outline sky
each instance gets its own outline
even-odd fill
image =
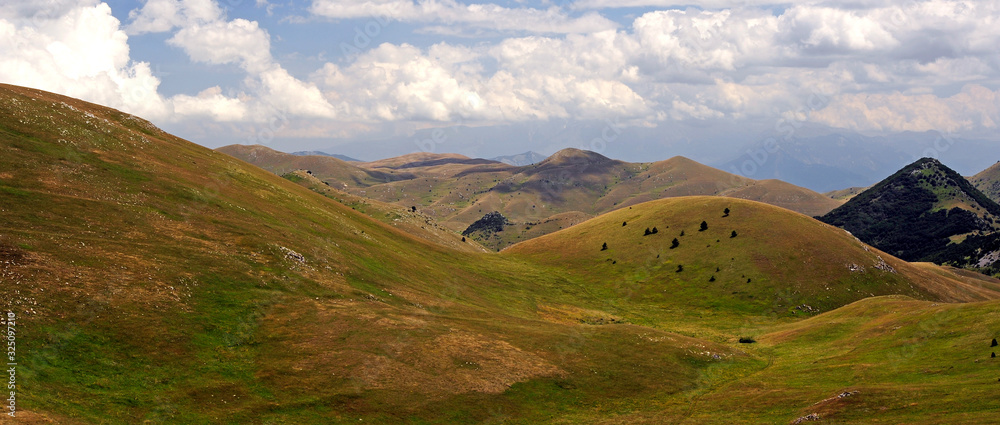
[[[903,0],[795,1],[727,0],[595,0],[474,2],[459,0],[150,0],[146,1],[40,0],[0,3],[0,81],[73,96],[138,115],[181,137],[212,148],[232,143],[265,144],[280,150],[343,150],[376,159],[416,150],[501,155],[533,149],[547,154],[564,145],[634,144],[633,156],[669,158],[671,149],[710,156],[719,146],[750,142],[762,134],[804,124],[866,134],[931,131],[977,138],[996,138],[1000,111],[1000,1]],[[557,134],[576,127],[573,140],[532,141],[528,134]],[[490,133],[489,147],[460,135]],[[625,141],[619,134],[643,135]]]

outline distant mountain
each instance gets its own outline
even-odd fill
[[[518,166],[525,166],[534,164],[542,161],[547,157],[532,151],[527,152],[515,155],[501,156],[489,159],[491,160],[504,163],[509,165]]]
[[[345,155],[335,154],[330,154],[325,152],[319,151],[299,151],[297,152],[293,152],[290,154],[298,156],[328,156],[336,158],[344,161],[351,162],[364,162],[362,161]]]
[[[1000,202],[1000,160],[997,163],[969,178],[970,182],[979,190],[995,202]]]
[[[968,243],[981,244],[979,237],[995,235],[1000,219],[1000,206],[974,187],[963,177],[935,159],[923,158],[909,165],[820,218],[824,222],[844,228],[866,243],[908,261],[929,261],[960,265],[979,264],[979,258],[965,259],[955,256],[957,247]],[[980,258],[987,253],[979,253]]]
[[[777,180],[755,181],[718,170],[683,157],[651,163],[632,163],[611,159],[594,152],[576,149],[564,149],[535,164],[519,167],[484,159],[475,159],[456,154],[417,153],[365,163],[349,163],[329,157],[288,155],[262,146],[232,145],[218,150],[273,172],[283,174],[300,169],[309,170],[317,178],[337,189],[361,196],[407,208],[414,206],[456,232],[462,231],[495,210],[513,223],[496,232],[476,232],[472,237],[489,248],[498,250],[512,244],[566,228],[603,213],[647,201],[675,196],[708,195],[733,197],[768,203],[812,216],[827,213],[843,203],[812,191]]]

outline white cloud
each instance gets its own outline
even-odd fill
[[[993,91],[980,85],[968,85],[960,92],[950,97],[942,98],[932,94],[910,95],[898,92],[883,94],[871,94],[863,93],[840,95],[827,107],[812,114],[811,120],[831,126],[864,130],[889,131],[929,131],[954,132],[970,130],[995,129],[1000,121],[1000,91]]]
[[[47,90],[121,109],[153,119],[163,119],[169,115],[168,106],[158,92],[159,80],[153,76],[148,63],[131,61],[126,35],[120,28],[120,22],[112,16],[110,6],[82,0],[79,4],[62,3],[63,10],[38,11],[4,8],[0,12],[0,81]]]
[[[178,95],[173,98],[174,111],[178,118],[193,116],[198,117],[209,117],[216,121],[227,122],[247,120],[247,107],[240,99],[224,97],[220,87],[216,86],[204,90],[196,96]]]
[[[579,17],[571,17],[559,8],[555,7],[544,10],[531,8],[507,8],[491,3],[465,4],[452,0],[371,0],[361,2],[349,0],[313,0],[310,10],[314,15],[336,19],[371,19],[379,25],[386,25],[392,21],[456,24],[477,28],[483,28],[502,31],[515,31],[537,33],[585,33],[617,28],[617,24],[595,13],[587,13]]]
[[[182,48],[192,60],[214,64],[239,64],[251,73],[261,73],[272,65],[272,57],[270,51],[270,38],[267,32],[259,27],[258,23],[241,19],[236,19],[228,22],[217,21],[206,24],[188,26],[177,32],[167,43]]]
[[[127,32],[132,35],[153,32],[166,32],[175,28],[195,24],[200,24],[219,20],[223,14],[222,10],[213,0],[147,0],[142,8],[133,10],[129,12],[130,23],[127,28]]]

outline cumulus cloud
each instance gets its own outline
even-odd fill
[[[994,91],[979,85],[967,85],[960,93],[944,98],[929,94],[914,95],[897,92],[882,94],[873,94],[861,93],[841,95],[827,107],[813,113],[811,117],[814,121],[831,126],[864,130],[889,131],[930,131],[953,132],[982,129],[995,129],[1000,121],[1000,91]]]
[[[492,3],[470,4],[463,4],[453,0],[373,0],[361,2],[350,0],[313,0],[310,10],[315,15],[336,19],[374,19],[380,22],[396,21],[453,24],[504,31],[519,31],[537,33],[586,33],[616,28],[618,25],[596,13],[588,13],[578,17],[571,17],[559,8],[555,7],[544,10],[531,8],[507,8]]]
[[[110,6],[88,0],[77,3],[61,2],[57,6],[64,9],[33,10],[27,7],[3,7],[0,12],[0,78],[4,82],[52,91],[121,109],[155,119],[163,119],[169,115],[168,105],[158,93],[159,79],[153,76],[149,63],[131,61],[126,33],[120,29],[120,22],[112,16]]]

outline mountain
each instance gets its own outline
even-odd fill
[[[905,167],[881,182],[852,198],[848,202],[820,218],[823,222],[842,227],[867,243],[906,260],[943,262],[968,261],[957,258],[941,258],[942,253],[969,242],[968,238],[983,235],[993,235],[1000,224],[1000,207],[973,186],[963,177],[935,159],[924,158]],[[975,258],[971,263],[979,263]]]
[[[679,198],[637,204],[591,220],[594,226],[569,229],[529,242],[540,244],[493,254],[457,248],[455,236],[417,227],[430,217],[335,190],[301,170],[283,177],[163,132],[142,118],[75,99],[21,87],[0,84],[0,300],[4,313],[1,326],[16,331],[16,418],[2,421],[27,424],[322,423],[788,423],[816,411],[832,422],[989,423],[995,418],[995,365],[989,361],[989,341],[999,327],[996,279],[929,264],[909,264],[867,247],[837,229],[783,209],[735,198]],[[680,227],[691,231],[671,253],[659,239]],[[619,268],[609,268],[593,242],[619,236],[603,254],[614,254]],[[660,264],[646,248],[663,249],[661,261],[685,261],[685,275],[669,275],[675,264]],[[637,224],[664,225],[644,241]],[[716,283],[700,279],[712,264],[721,267]],[[699,217],[708,221],[707,230],[697,231]],[[740,235],[722,242],[730,227]],[[865,298],[894,291],[908,295]],[[734,280],[737,270],[754,281]]]
[[[968,179],[974,186],[993,201],[1000,203],[1000,162],[998,162],[973,176]]]
[[[811,215],[825,214],[842,203],[806,189],[775,180],[756,181],[729,174],[682,157],[651,163],[631,163],[614,160],[593,152],[575,149],[564,149],[536,164],[520,167],[452,154],[419,153],[367,163],[346,163],[322,157],[296,157],[259,146],[232,145],[218,150],[277,173],[285,173],[294,169],[306,169],[332,186],[351,193],[408,208],[414,206],[456,232],[462,231],[488,213],[498,211],[514,224],[497,233],[479,232],[472,236],[490,248],[499,250],[514,243],[567,227],[608,211],[663,197],[694,195],[716,195],[763,201]]]
[[[833,199],[846,201],[849,200],[855,196],[868,189],[868,187],[849,187],[849,188],[837,190],[826,192],[823,194]]]
[[[302,156],[328,156],[332,157],[348,162],[364,162],[362,161],[345,155],[335,154],[329,154],[324,152],[318,151],[298,151],[290,153],[293,155]]]
[[[518,166],[525,166],[534,164],[542,161],[547,157],[532,151],[527,152],[515,155],[501,156],[489,159],[491,160],[504,163],[509,165]]]

